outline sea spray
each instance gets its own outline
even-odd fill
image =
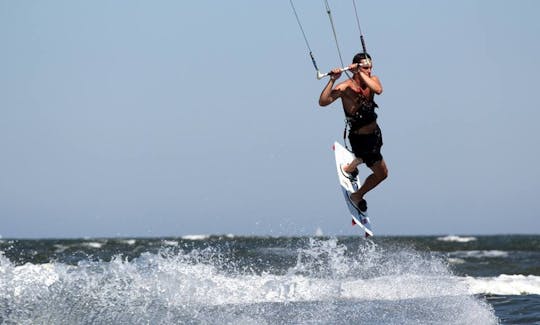
[[[299,241],[279,241],[271,239],[245,242],[237,246],[229,241],[211,241],[205,247],[188,245],[164,246],[155,252],[145,252],[133,258],[117,254],[107,261],[93,258],[82,259],[73,265],[57,262],[16,265],[0,254],[0,321],[7,323],[28,324],[78,324],[111,323],[117,324],[226,323],[308,323],[312,324],[389,323],[411,324],[416,323],[477,323],[488,324],[497,322],[490,307],[481,299],[470,295],[466,287],[450,270],[444,259],[406,247],[380,244],[363,240],[344,243],[335,238],[309,238]]]

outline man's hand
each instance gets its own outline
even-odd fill
[[[353,63],[348,66],[348,70],[352,71],[353,72],[357,71],[360,67],[360,64],[356,63]]]
[[[342,73],[340,68],[336,68],[332,70],[330,75],[330,79],[335,81],[335,80],[339,79]]]

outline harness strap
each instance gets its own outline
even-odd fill
[[[348,131],[350,128],[350,123],[348,119],[346,117],[345,121],[345,125],[343,133],[343,142],[345,146],[348,151],[352,151],[350,150],[347,144],[347,137]]]

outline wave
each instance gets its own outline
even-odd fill
[[[457,251],[448,253],[448,256],[458,258],[475,258],[479,259],[484,258],[504,258],[509,256],[509,252],[505,251],[495,250],[471,250],[469,251]]]
[[[204,240],[210,238],[210,235],[187,235],[180,237],[185,240]]]
[[[200,234],[198,235],[186,235],[181,237],[181,239],[186,240],[199,241],[206,240],[212,237],[214,237],[214,235],[206,235]],[[222,236],[215,236],[222,239],[223,237],[229,239],[235,238],[236,237],[232,234],[227,234]]]
[[[177,246],[179,245],[178,241],[170,240],[162,240],[161,243],[162,245],[167,246]]]
[[[355,249],[338,244],[337,240],[310,239],[307,247],[296,249],[296,263],[284,271],[269,267],[259,272],[231,260],[226,251],[213,247],[186,252],[163,249],[158,253],[144,253],[131,261],[116,255],[111,261],[80,261],[76,266],[59,263],[16,265],[0,253],[0,305],[5,306],[0,312],[0,319],[9,323],[106,323],[111,320],[118,323],[300,323],[310,319],[315,323],[368,323],[373,322],[410,324],[421,323],[471,323],[494,324],[497,320],[488,304],[473,295],[480,292],[480,284],[487,279],[473,279],[454,276],[443,259],[407,249],[392,247],[386,248],[364,241]]]
[[[506,295],[540,295],[540,276],[528,275],[503,275],[505,274],[494,277],[477,278],[467,277],[462,281],[468,286],[470,293],[475,294]]]
[[[90,248],[97,249],[98,249],[102,248],[105,243],[97,242],[85,242],[80,245],[83,246]]]
[[[137,240],[135,239],[123,239],[118,241],[120,242],[120,243],[128,245],[133,245],[135,244]]]
[[[463,237],[451,235],[447,235],[449,236],[439,237],[438,236],[437,240],[445,242],[452,242],[465,243],[473,241],[475,241],[478,239],[475,237]]]

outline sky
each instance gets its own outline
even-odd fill
[[[352,227],[335,172],[332,143],[341,139],[345,120],[339,101],[320,109],[317,98],[328,80],[318,80],[289,1],[77,1],[0,1],[0,237],[13,238],[146,237],[215,234],[288,236],[303,235],[360,235],[360,229]],[[540,103],[538,90],[540,71],[540,2],[535,0],[357,1],[358,14],[368,50],[374,61],[373,73],[380,78],[385,92],[376,98],[384,143],[382,152],[389,169],[389,178],[366,196],[375,235],[526,234],[540,233],[540,145]],[[341,65],[323,1],[298,0],[294,3],[319,67],[325,72]],[[361,50],[352,1],[329,1],[345,65]],[[370,171],[363,165],[359,176],[366,177]]]

